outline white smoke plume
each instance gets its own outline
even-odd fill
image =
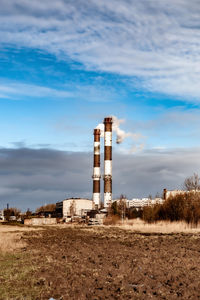
[[[105,137],[104,136],[104,125],[105,124],[101,123],[97,125],[96,129],[100,129],[101,134],[101,138]]]
[[[115,116],[111,116],[113,121],[113,127],[112,125],[113,130],[116,134],[116,143],[119,144],[123,143],[123,141],[127,138],[131,138],[134,142],[135,143],[138,139],[142,138],[142,135],[138,133],[126,132],[120,128],[120,125],[124,123],[126,121],[123,119],[119,119]],[[140,145],[134,145],[129,149],[128,153],[133,153],[143,149],[144,145],[142,144],[138,144]],[[104,125],[105,124],[101,123],[97,125],[96,129],[100,129],[102,139],[104,136]]]
[[[120,128],[120,124],[124,123],[126,121],[123,119],[119,119],[115,116],[112,116],[113,122],[113,131],[116,132],[116,142],[117,144],[121,144],[124,140],[124,139],[129,137],[133,139],[134,141],[139,139],[140,137],[141,139],[141,134],[136,133],[126,132]]]

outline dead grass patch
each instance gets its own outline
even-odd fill
[[[26,246],[26,242],[22,238],[23,233],[26,232],[38,230],[41,230],[42,228],[22,227],[18,226],[14,226],[4,225],[5,226],[0,226],[0,252],[6,253],[13,252],[25,247]]]
[[[117,226],[121,228],[133,231],[137,231],[145,233],[200,233],[200,223],[198,226],[194,226],[190,225],[183,221],[177,221],[173,222],[167,221],[159,221],[155,223],[151,223],[151,224],[145,222],[140,219],[134,219],[132,220],[127,220],[122,223],[121,221],[115,226]]]
[[[26,244],[22,239],[22,233],[0,233],[0,251],[5,253],[10,252],[12,252],[20,249],[26,246]]]
[[[0,225],[0,233],[15,232],[23,232],[27,231],[42,230],[45,228],[41,227],[37,227],[33,226],[35,227],[21,226],[16,226],[10,225],[12,226],[6,225]]]

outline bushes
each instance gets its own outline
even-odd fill
[[[183,194],[178,194],[172,197],[172,196],[165,200],[163,204],[156,204],[151,206],[147,206],[143,208],[143,217],[142,215],[143,220],[150,223],[155,222],[160,220],[179,221],[184,220],[189,224],[193,224],[197,225],[200,220],[200,192],[186,192]]]
[[[5,219],[7,222],[11,220],[10,219],[13,217],[16,217],[16,220],[19,219],[21,211],[18,209],[14,207],[10,207],[12,208],[4,209],[4,213]]]
[[[143,212],[143,210],[141,209],[136,209],[135,207],[131,207],[131,208],[126,209],[126,217],[129,219],[142,218]]]
[[[106,225],[116,225],[118,222],[119,224],[120,218],[118,215],[109,215],[111,216],[107,216],[103,221],[103,224]]]

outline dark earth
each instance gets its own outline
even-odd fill
[[[96,227],[91,228],[85,227],[69,227],[65,226],[65,228],[50,228],[42,231],[25,233],[23,237],[28,245],[22,250],[30,256],[29,262],[37,267],[32,275],[36,280],[34,284],[40,287],[40,291],[38,295],[35,299],[93,299],[165,299],[169,300],[178,299],[190,299],[195,300],[200,299],[200,234],[158,234],[150,233],[148,234],[133,232],[117,228]],[[25,297],[20,299],[30,299]]]

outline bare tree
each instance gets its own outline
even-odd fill
[[[195,173],[191,176],[186,178],[184,182],[184,188],[189,191],[195,190],[193,191],[200,190],[200,179],[198,174],[196,173]]]
[[[75,214],[76,216],[76,205],[75,200],[73,200],[70,205],[69,212],[70,210],[70,215],[72,218]]]
[[[14,207],[12,207],[8,209],[4,209],[4,214],[6,221],[8,221],[12,218],[11,217],[15,216],[17,220],[18,219],[19,219],[21,211],[21,210],[18,209]]]
[[[47,211],[51,212],[55,211],[56,205],[57,204],[46,204],[48,205],[41,206],[36,209],[36,213],[41,212],[43,212]]]
[[[121,214],[122,222],[123,222],[125,218],[126,208],[126,199],[127,199],[125,195],[123,193],[122,195],[121,193],[120,198],[118,205],[118,209],[120,216]]]

